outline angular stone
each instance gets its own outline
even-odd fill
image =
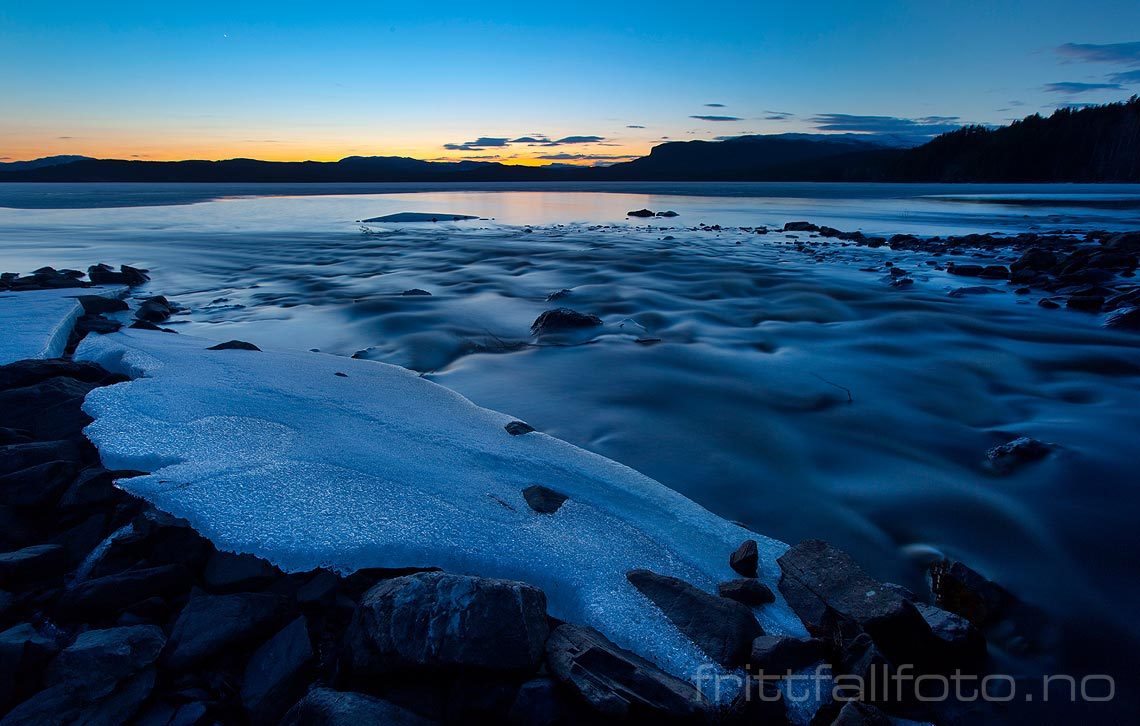
[[[0,366],[0,390],[30,386],[57,377],[63,377],[90,383],[102,382],[111,374],[96,363],[63,359],[27,359]]]
[[[250,554],[238,554],[214,550],[209,556],[203,574],[203,580],[207,588],[215,592],[232,592],[240,590],[257,590],[282,576],[282,572],[265,560]]]
[[[806,667],[825,659],[827,652],[826,642],[816,639],[800,639],[788,636],[772,635],[764,635],[755,639],[752,644],[749,662],[751,673],[763,672],[768,675],[780,675]]]
[[[750,539],[745,541],[730,555],[729,563],[733,570],[745,577],[758,577],[758,566],[759,558],[757,541]]]
[[[175,622],[163,658],[167,667],[178,670],[189,668],[232,647],[243,646],[264,636],[280,623],[286,611],[286,601],[279,596],[253,593],[238,593],[218,596],[204,595],[193,598],[185,606]]]
[[[65,377],[54,377],[29,385],[0,392],[0,411],[4,411],[6,426],[25,430],[38,440],[59,440],[77,437],[92,420],[81,409],[84,398],[97,384],[80,381]]]
[[[934,669],[947,671],[952,668],[960,668],[964,670],[975,670],[981,666],[986,656],[986,641],[980,630],[964,617],[931,605],[916,602],[915,606],[930,627],[934,640],[930,649],[929,666]]]
[[[697,690],[688,682],[665,673],[648,661],[615,645],[592,628],[563,624],[552,632],[546,644],[546,662],[551,673],[560,683],[569,688],[587,705],[604,716],[629,722],[698,721],[708,713],[708,704]]]
[[[347,631],[345,643],[345,661],[354,677],[359,678],[405,669],[449,669],[459,667],[490,670],[534,671],[540,661],[548,631],[545,594],[539,589],[524,583],[427,571],[381,582],[364,594]]]
[[[0,478],[0,503],[14,507],[33,508],[47,507],[55,503],[70,484],[77,472],[76,464],[66,461],[54,461],[20,470]]]
[[[182,565],[166,565],[155,567],[130,570],[81,582],[63,594],[57,608],[66,617],[85,620],[115,615],[127,607],[153,596],[166,597],[184,593],[190,589],[193,581],[189,572]]]
[[[890,726],[893,722],[883,711],[874,705],[857,701],[847,701],[840,711],[832,726]]]
[[[64,548],[58,544],[33,545],[20,550],[0,554],[0,586],[8,586],[57,577],[67,570],[68,562]]]
[[[6,712],[11,705],[26,698],[40,686],[40,680],[47,663],[60,649],[54,638],[40,632],[30,624],[22,623],[0,633],[0,713]]]
[[[129,307],[125,301],[120,299],[95,295],[79,295],[76,298],[82,306],[87,314],[99,315],[111,312],[127,311]]]
[[[999,621],[1018,602],[1011,593],[960,562],[945,560],[930,565],[931,589],[938,607],[961,616],[980,627],[986,627]]]
[[[308,681],[308,666],[314,657],[305,617],[298,617],[255,651],[245,669],[240,694],[242,704],[252,723],[276,723],[287,710],[295,703]]]
[[[647,570],[633,570],[627,574],[627,579],[663,612],[668,619],[703,652],[716,662],[727,667],[743,664],[748,658],[752,641],[764,633],[749,608],[736,601],[712,595],[680,579],[657,574]]]
[[[558,510],[568,498],[567,496],[541,485],[532,485],[522,490],[522,494],[529,507],[536,512],[543,514],[552,514]]]
[[[718,584],[718,595],[739,602],[750,607],[758,607],[775,601],[775,596],[767,585],[754,578],[742,578],[724,582]]]
[[[541,335],[547,333],[569,330],[590,328],[603,325],[603,321],[595,315],[581,313],[568,308],[558,308],[543,312],[532,324],[530,332],[534,335]]]
[[[121,682],[150,666],[157,660],[166,640],[161,628],[151,625],[141,625],[87,631],[79,635],[73,644],[62,650],[48,668],[45,681],[48,686],[64,685],[85,691],[85,696],[92,700],[106,696]]]
[[[7,475],[26,468],[56,461],[80,462],[83,456],[83,452],[79,444],[72,440],[17,443],[0,447],[0,475]]]
[[[364,726],[371,724],[390,726],[428,726],[436,722],[424,718],[390,702],[359,693],[339,691],[318,687],[313,689],[289,711],[281,722],[281,726]]]

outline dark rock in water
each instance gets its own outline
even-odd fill
[[[657,212],[656,215],[658,217],[670,218],[679,216],[678,213],[672,210],[665,210],[667,211]]]
[[[30,467],[57,461],[80,463],[84,454],[82,448],[73,440],[15,443],[0,448],[0,475],[7,475]]]
[[[10,389],[0,392],[0,411],[4,412],[6,426],[27,430],[38,440],[56,440],[76,437],[93,420],[81,410],[84,397],[98,385],[61,376],[47,379],[24,387]]]
[[[1127,330],[1140,330],[1140,306],[1124,309],[1109,316],[1105,322],[1105,327],[1114,329]]]
[[[753,578],[743,578],[724,582],[718,584],[718,594],[722,597],[734,600],[750,607],[756,607],[776,601],[775,597],[768,586]]]
[[[546,663],[552,675],[595,711],[608,718],[637,723],[644,722],[697,721],[708,712],[708,705],[699,692],[688,682],[665,673],[648,661],[615,645],[592,628],[564,624],[553,630],[546,644]]]
[[[960,562],[945,560],[930,565],[930,582],[935,604],[940,608],[962,616],[974,624],[983,628],[996,623],[1017,603],[1017,599],[1005,589]]]
[[[820,540],[806,540],[792,547],[777,560],[782,572],[779,588],[811,635],[826,638],[847,638],[852,633],[863,631],[870,634],[880,646],[889,651],[909,650],[930,637],[930,629],[912,604],[866,575],[849,555]]]
[[[173,669],[184,669],[195,665],[227,649],[258,640],[279,624],[286,610],[286,601],[277,595],[250,593],[239,593],[219,596],[203,595],[191,599],[183,609],[174,624],[164,658],[166,666]]]
[[[171,329],[160,327],[151,322],[143,320],[136,320],[128,327],[132,329],[138,329],[172,333],[177,332]]]
[[[996,471],[1003,473],[1008,473],[1024,464],[1034,462],[1046,457],[1053,450],[1054,446],[1029,437],[1020,437],[1007,443],[989,449],[986,454],[990,466]]]
[[[388,726],[428,726],[435,723],[390,702],[359,693],[339,691],[319,687],[313,689],[289,711],[281,722],[281,726],[366,726],[374,724]]]
[[[1087,312],[1100,312],[1105,302],[1105,297],[1100,295],[1073,295],[1066,300],[1066,307],[1072,309]]]
[[[892,720],[880,709],[874,705],[858,701],[849,701],[844,704],[832,726],[891,726]]]
[[[0,367],[0,390],[29,386],[58,377],[63,377],[89,383],[99,383],[105,381],[111,374],[96,363],[59,359],[31,359],[13,362]]]
[[[207,350],[237,350],[258,351],[262,350],[254,344],[238,340],[231,340],[207,348]]]
[[[950,292],[948,296],[957,298],[962,297],[1002,293],[1003,291],[996,288],[985,286],[970,286],[955,289]]]
[[[627,212],[627,216],[643,218],[647,218],[655,216],[655,214],[652,210],[645,209],[638,210]]]
[[[767,675],[780,675],[809,666],[824,659],[827,654],[827,647],[824,641],[816,639],[800,639],[787,636],[765,635],[757,638],[752,643],[749,663],[752,673],[762,672]]]
[[[733,570],[746,577],[757,577],[759,560],[758,545],[755,540],[750,539],[743,542],[729,557],[729,563]]]
[[[374,586],[362,597],[345,637],[344,662],[355,679],[364,679],[404,669],[442,669],[463,667],[486,670],[533,671],[539,664],[548,631],[545,594],[539,589],[521,582],[429,572],[390,579]]]
[[[30,624],[22,623],[0,633],[0,713],[7,711],[10,706],[22,700],[39,688],[42,675],[46,666],[60,649],[55,638],[41,632]]]
[[[204,583],[211,591],[222,592],[231,592],[241,590],[255,590],[271,582],[282,573],[267,561],[249,554],[238,554],[214,550],[210,555],[203,574]]]
[[[1043,298],[1038,302],[1038,306],[1043,308],[1050,309],[1056,309],[1060,307],[1060,305],[1054,301],[1047,298]]]
[[[572,291],[568,289],[562,289],[551,293],[546,297],[546,301],[550,302],[558,300],[571,295]]]
[[[1113,250],[1120,251],[1140,252],[1140,232],[1124,232],[1111,237],[1104,242],[1104,248]]]
[[[526,434],[535,431],[535,429],[525,422],[519,421],[513,421],[507,424],[506,424],[504,428],[510,435],[515,436]]]
[[[558,308],[544,312],[532,323],[531,330],[532,334],[537,335],[565,330],[582,329],[600,326],[604,322],[598,317],[591,314],[585,314],[566,308]]]
[[[58,605],[60,612],[67,617],[87,621],[117,614],[125,608],[153,596],[165,597],[185,593],[192,586],[192,578],[186,568],[180,565],[164,565],[157,567],[136,569],[83,581],[65,592]]]
[[[129,309],[128,304],[123,300],[116,298],[106,297],[98,295],[78,295],[77,299],[84,309],[85,313],[92,315],[101,315],[107,313],[125,311]]]
[[[980,275],[980,277],[991,279],[1007,279],[1010,277],[1010,273],[1009,269],[1001,265],[989,265],[984,267]]]
[[[541,514],[552,514],[557,511],[568,498],[567,496],[541,485],[531,485],[522,490],[523,496],[530,508]]]
[[[64,461],[55,461],[19,470],[0,478],[0,504],[17,507],[30,508],[43,507],[53,503],[61,496],[75,476],[78,468],[75,463]]]
[[[99,315],[84,315],[77,320],[74,329],[75,333],[81,336],[90,333],[101,334],[107,334],[116,332],[122,328],[122,323]]]
[[[111,267],[104,264],[98,264],[88,268],[88,276],[93,284],[120,284],[130,286],[139,285],[149,280],[146,271],[121,264],[119,272],[113,271]]]
[[[727,667],[743,664],[748,658],[752,641],[764,633],[749,608],[736,601],[712,595],[682,580],[643,570],[634,570],[627,573],[628,581],[657,606],[674,625],[714,661]]]
[[[818,226],[806,221],[793,221],[785,224],[782,231],[787,232],[818,232],[820,228]]]
[[[175,311],[175,307],[170,304],[169,300],[162,296],[156,296],[144,300],[137,308],[135,312],[135,317],[140,320],[156,323],[162,322],[168,319]]]
[[[402,296],[430,296],[433,294],[423,289],[416,288],[406,290],[401,293]]]
[[[24,583],[56,577],[64,573],[68,567],[68,560],[64,548],[56,544],[33,545],[20,550],[0,554],[0,586],[7,587]]]
[[[298,617],[254,652],[245,669],[241,689],[241,702],[252,723],[277,723],[281,717],[297,700],[308,680],[308,668],[313,658],[313,652],[305,618]]]
[[[982,666],[986,656],[986,642],[981,632],[964,617],[937,607],[917,602],[916,607],[929,626],[934,637],[933,645],[930,651],[930,665],[940,670],[947,670],[957,668],[974,671]]]
[[[1018,272],[1024,270],[1029,270],[1037,272],[1049,271],[1058,264],[1058,257],[1051,251],[1038,248],[1031,248],[1022,254],[1020,258],[1009,266],[1011,271]]]
[[[981,277],[985,268],[979,265],[963,265],[951,264],[947,269],[948,273],[960,276]]]

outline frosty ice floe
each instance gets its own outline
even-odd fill
[[[123,293],[124,287],[108,288],[74,288],[9,292],[0,292],[0,365],[20,360],[51,358],[62,355],[75,322],[83,313],[83,308],[76,297],[80,295],[97,295],[116,297]]]
[[[459,395],[397,366],[314,353],[207,350],[212,341],[151,331],[132,330],[86,338],[75,355],[133,377],[133,381],[92,391],[83,408],[97,420],[86,429],[108,468],[146,470],[153,474],[121,481],[120,486],[189,521],[221,548],[257,554],[290,571],[324,566],[347,572],[363,567],[438,566],[453,572],[522,580],[543,588],[555,617],[596,627],[618,644],[650,658],[677,675],[687,676],[709,661],[625,580],[627,571],[640,568],[679,577],[713,593],[717,582],[735,577],[727,557],[747,537],[760,542],[760,576],[775,592],[779,569],[775,560],[787,547],[721,519],[681,495],[624,466],[538,432],[512,437],[504,428],[512,417],[478,407]],[[804,635],[803,627],[781,598],[755,612],[767,632]],[[570,497],[554,514],[538,514],[525,503],[522,490],[537,483]]]

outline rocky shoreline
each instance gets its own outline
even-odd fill
[[[329,570],[287,573],[256,557],[220,551],[191,527],[115,487],[114,482],[143,472],[107,471],[81,430],[92,420],[80,408],[88,391],[127,380],[90,363],[58,359],[23,361],[0,367],[0,546],[0,612],[1,724],[89,722],[164,724],[235,723],[416,723],[485,721],[516,723],[651,722],[718,723],[885,723],[890,716],[943,723],[969,722],[979,705],[966,703],[925,704],[915,697],[881,698],[874,682],[904,667],[927,674],[985,673],[988,634],[1003,634],[1024,608],[1016,598],[959,562],[934,563],[929,598],[872,580],[849,556],[816,539],[793,546],[779,560],[779,590],[812,636],[807,640],[764,632],[752,613],[777,599],[758,577],[755,542],[747,540],[724,560],[739,577],[721,583],[716,596],[679,579],[635,569],[626,578],[711,660],[736,675],[736,696],[723,703],[709,697],[708,685],[678,679],[591,629],[549,617],[544,592],[528,584],[426,570],[360,570],[347,575]],[[828,671],[830,684],[843,675],[860,677],[868,697],[848,704],[827,697],[804,713],[789,701],[777,677],[818,670]],[[133,285],[146,281],[146,271],[95,266],[87,274],[41,269],[28,278],[4,275],[9,290],[81,287],[97,282]],[[69,351],[83,335],[113,332],[121,324],[103,315],[127,309],[126,302],[81,297],[86,313],[76,325]],[[157,329],[178,308],[160,295],[135,306],[133,328]],[[525,493],[527,504],[538,514],[551,514],[566,500],[559,492],[538,487]]]

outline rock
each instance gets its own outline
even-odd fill
[[[970,621],[961,616],[931,605],[916,602],[915,606],[930,627],[934,638],[927,663],[930,668],[947,672],[954,668],[975,671],[984,663],[986,656],[986,644],[984,636]]]
[[[256,590],[271,582],[282,575],[281,571],[263,559],[249,554],[238,554],[214,550],[210,555],[203,574],[203,580],[207,588],[216,592],[232,592],[240,590]]]
[[[782,231],[787,232],[818,232],[820,228],[812,223],[804,221],[793,221],[785,224]]]
[[[139,285],[149,280],[146,271],[121,264],[119,272],[114,272],[111,267],[103,264],[88,267],[88,276],[92,283],[100,285],[107,284],[120,284],[130,286]]]
[[[17,551],[0,554],[0,586],[6,587],[56,577],[63,574],[69,565],[64,548],[56,544],[45,544],[27,547]]]
[[[671,218],[679,216],[678,213],[672,210],[668,210],[664,211],[655,213],[657,217]]]
[[[523,683],[519,688],[508,714],[507,723],[513,726],[555,726],[564,723],[568,706],[554,680],[546,677],[539,677]]]
[[[55,377],[64,377],[90,383],[101,383],[112,375],[96,363],[60,359],[30,359],[15,362],[0,366],[0,390],[30,386]]]
[[[562,289],[557,291],[549,293],[546,298],[546,302],[552,302],[563,298],[571,295],[572,291],[568,289]]]
[[[532,485],[522,490],[523,497],[533,511],[543,514],[552,514],[557,511],[568,498],[567,496],[541,485]]]
[[[1100,312],[1105,302],[1105,297],[1100,295],[1073,295],[1068,298],[1066,302],[1066,307],[1075,310],[1087,312]]]
[[[55,503],[73,480],[78,468],[74,463],[65,461],[55,461],[26,468],[0,478],[0,503],[14,507],[31,508],[45,507]]]
[[[108,334],[116,332],[122,328],[123,323],[109,319],[100,315],[84,315],[77,320],[74,329],[74,334],[81,337],[89,333],[101,334]]]
[[[177,332],[168,328],[163,328],[151,322],[143,320],[135,320],[128,328],[172,333]]]
[[[155,567],[135,569],[80,582],[64,593],[57,607],[65,617],[90,622],[95,619],[116,615],[129,606],[154,596],[165,597],[182,594],[188,591],[193,583],[190,573],[182,565],[166,565]]]
[[[118,683],[152,665],[157,659],[164,646],[166,640],[161,628],[151,625],[142,625],[87,631],[79,635],[73,644],[61,651],[48,668],[45,681],[49,686],[63,684],[80,689],[86,689],[91,698],[100,698],[113,690]]]
[[[1124,232],[1113,236],[1107,239],[1104,243],[1104,248],[1117,251],[1140,252],[1140,232]]]
[[[130,526],[116,535],[91,563],[91,576],[100,577],[140,566],[151,567],[161,564],[181,564],[188,570],[197,572],[205,563],[212,546],[185,521],[148,507],[130,522]]]
[[[627,579],[663,612],[668,619],[701,650],[716,662],[727,667],[743,664],[748,658],[752,641],[764,633],[749,608],[736,601],[712,595],[684,581],[645,570],[634,570],[627,573]]]
[[[359,693],[336,691],[326,688],[318,687],[313,689],[289,711],[281,722],[281,726],[366,726],[372,724],[390,726],[428,726],[435,723],[390,702]]]
[[[969,286],[955,289],[950,292],[948,296],[957,298],[969,296],[974,296],[999,293],[1004,292],[996,288],[985,286]]]
[[[959,265],[953,263],[947,267],[947,271],[951,274],[960,276],[981,277],[985,268],[979,265]]]
[[[718,583],[718,595],[739,602],[750,607],[756,607],[776,601],[775,597],[768,586],[753,578],[744,578]]]
[[[358,679],[408,669],[446,669],[460,667],[485,670],[532,671],[539,665],[548,631],[545,594],[539,589],[524,583],[427,571],[380,582],[363,595],[345,637],[344,659],[353,676]]]
[[[277,723],[285,712],[294,704],[306,685],[308,666],[314,657],[305,617],[298,617],[254,652],[245,669],[240,694],[242,704],[252,723]]]
[[[79,472],[72,483],[59,499],[59,507],[63,509],[75,509],[108,504],[120,494],[113,484],[117,480],[141,475],[142,472],[127,470],[108,471],[101,466],[91,466]]]
[[[1001,265],[989,265],[984,267],[980,275],[980,277],[991,279],[1007,279],[1010,277],[1010,273],[1009,269]]]
[[[993,447],[986,452],[988,463],[994,470],[1000,473],[1008,473],[1025,464],[1040,460],[1045,457],[1053,450],[1054,446],[1029,437],[1020,437],[1005,444]]]
[[[1054,301],[1047,298],[1043,298],[1038,301],[1038,306],[1043,308],[1050,309],[1056,309],[1060,307],[1059,304]]]
[[[430,296],[433,294],[423,289],[416,288],[412,288],[414,289],[409,289],[402,292],[401,295],[406,296]]]
[[[230,340],[207,348],[207,350],[236,350],[259,351],[261,350],[254,344],[243,341],[234,340]]]
[[[591,314],[585,314],[566,308],[558,308],[543,312],[531,325],[531,334],[538,335],[567,330],[582,329],[600,326],[604,323],[599,317]]]
[[[1058,259],[1056,255],[1051,251],[1038,248],[1031,248],[1022,254],[1019,259],[1010,265],[1011,272],[1019,272],[1023,270],[1028,270],[1036,272],[1042,272],[1049,271],[1057,265]]]
[[[609,718],[633,722],[698,721],[708,712],[708,705],[698,691],[688,682],[665,673],[646,660],[615,645],[595,630],[564,623],[554,630],[546,643],[546,663],[552,675],[592,709]]]
[[[328,570],[320,570],[309,580],[297,590],[295,598],[302,607],[309,606],[324,608],[332,605],[336,598],[340,585],[340,580],[334,573]]]
[[[4,713],[11,705],[24,699],[40,688],[42,675],[46,666],[59,650],[55,639],[42,633],[28,623],[22,623],[0,633],[0,713]]]
[[[645,209],[638,210],[627,212],[627,216],[643,218],[647,218],[655,216],[653,211]]]
[[[521,421],[512,421],[504,426],[505,430],[511,435],[516,436],[525,434],[536,431],[533,427],[526,423]]]
[[[202,595],[191,599],[175,621],[164,657],[165,664],[172,669],[180,670],[189,668],[229,648],[244,645],[257,640],[273,629],[281,621],[286,609],[286,601],[277,595],[249,593],[239,593],[226,595]]]
[[[4,411],[5,425],[30,432],[34,438],[41,440],[57,440],[77,437],[92,420],[81,409],[85,396],[99,385],[63,377],[54,377],[33,384],[0,392],[0,411]]]
[[[983,628],[998,622],[1017,602],[1016,598],[1003,588],[987,579],[961,562],[943,560],[930,566],[930,583],[935,603],[938,607],[961,616],[978,626]]]
[[[129,307],[126,302],[120,299],[95,295],[78,295],[77,299],[83,308],[85,313],[91,315],[101,315],[114,312],[127,311]]]
[[[60,441],[32,442],[11,444],[0,448],[0,475],[7,475],[34,466],[59,461],[78,463],[83,458],[84,452],[75,440],[62,440]]]
[[[889,694],[889,674],[892,669],[892,664],[880,650],[869,634],[861,632],[843,648],[838,665],[839,671],[862,679],[865,694]]]
[[[23,430],[6,427],[0,427],[0,446],[8,446],[14,444],[30,443],[33,440],[29,432]]]
[[[752,642],[749,663],[751,673],[762,672],[767,675],[780,675],[803,668],[823,660],[827,655],[827,648],[824,641],[816,639],[800,639],[788,636],[772,635],[763,635]]]
[[[912,604],[866,575],[849,555],[820,540],[806,540],[792,547],[777,560],[782,572],[779,588],[792,608],[800,618],[812,636],[846,641],[854,634],[862,631],[871,635],[877,644],[890,652],[909,651],[930,637],[930,629]]]
[[[746,577],[757,577],[759,560],[758,545],[756,541],[752,539],[748,539],[741,544],[730,556],[729,563],[733,570]]]
[[[1107,328],[1123,330],[1140,330],[1140,306],[1127,308],[1109,315],[1104,324]]]
[[[145,300],[139,305],[135,311],[135,317],[136,319],[154,323],[164,322],[172,316],[176,309],[164,296],[155,296]]]
[[[883,711],[874,705],[858,701],[848,701],[842,707],[832,726],[891,726],[893,722]]]

